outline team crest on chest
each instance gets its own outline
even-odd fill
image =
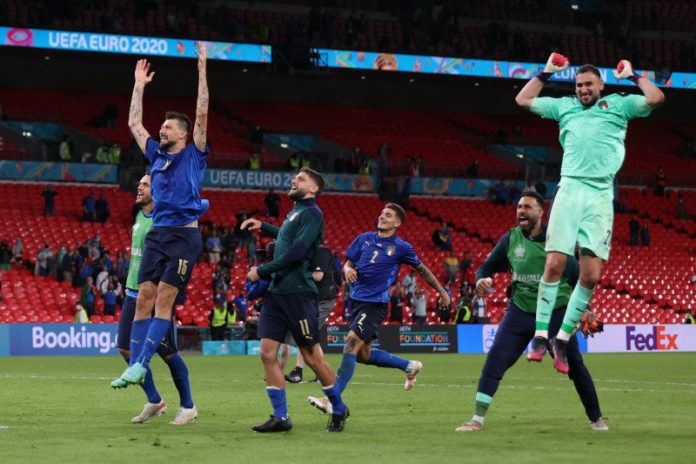
[[[391,246],[388,246],[386,252],[388,256],[392,256],[394,255],[396,251],[396,248],[397,247],[389,245]]]
[[[520,260],[524,258],[526,251],[523,245],[517,245],[514,250],[514,254],[515,258],[520,259]]]

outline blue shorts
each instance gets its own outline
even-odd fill
[[[157,283],[164,282],[177,288],[181,291],[185,290],[192,273],[193,268],[202,250],[202,240],[198,228],[190,227],[158,227],[152,229],[146,236],[143,255],[138,277],[138,283],[149,282]]]
[[[373,340],[377,338],[377,331],[379,327],[386,318],[387,312],[387,303],[382,303],[361,301],[353,299],[351,317],[349,324],[349,329],[356,333],[365,343],[369,343]]]
[[[269,293],[264,297],[258,324],[258,338],[267,338],[285,344],[286,336],[289,332],[298,346],[311,347],[319,342],[318,317],[318,308],[317,295],[310,292],[291,294],[279,294]]]
[[[117,343],[117,348],[125,350],[130,350],[130,342],[132,325],[134,318],[136,306],[136,298],[129,296],[125,296],[119,321]],[[157,351],[160,356],[165,357],[174,354],[178,352],[176,336],[176,329],[173,323],[172,323],[167,334],[159,346]]]

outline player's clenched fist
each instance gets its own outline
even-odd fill
[[[554,52],[550,55],[544,68],[544,73],[552,74],[567,69],[570,63],[567,57],[559,53]]]

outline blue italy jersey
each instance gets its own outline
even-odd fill
[[[385,238],[380,238],[377,232],[368,232],[359,235],[351,244],[346,253],[346,257],[354,263],[357,273],[357,281],[352,285],[350,295],[351,299],[368,302],[388,303],[389,299],[389,288],[395,283],[401,263],[417,267],[421,262],[411,244],[402,240],[396,236]]]
[[[187,145],[181,152],[174,154],[169,154],[160,149],[159,143],[148,137],[145,154],[151,165],[150,173],[152,195],[155,206],[153,212],[153,227],[174,227],[186,225],[196,220],[208,210],[208,201],[200,198],[201,185],[209,153],[209,145],[203,153],[193,144]]]

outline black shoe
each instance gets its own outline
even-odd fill
[[[346,405],[345,410],[342,414],[332,414],[328,422],[326,429],[327,432],[342,432],[344,429],[346,420],[350,415],[348,407]]]
[[[291,383],[297,384],[302,382],[302,369],[295,367],[290,373],[285,375],[285,380]]]
[[[274,417],[276,416],[271,415],[269,419],[265,423],[261,424],[254,425],[252,428],[253,431],[260,433],[287,432],[292,428],[292,423],[289,418],[285,419],[281,419]]]
[[[568,374],[569,368],[567,357],[567,352],[568,342],[563,341],[553,338],[550,343],[551,351],[554,357],[554,361],[553,365],[556,370],[560,373],[564,374]]]
[[[533,338],[530,349],[527,355],[527,360],[534,362],[541,362],[547,350],[547,338],[537,336]]]

